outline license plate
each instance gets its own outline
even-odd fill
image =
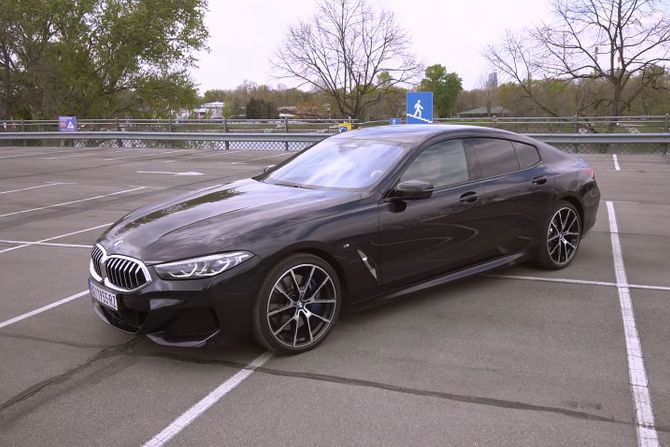
[[[89,290],[90,294],[96,301],[105,306],[118,311],[117,296],[101,288],[89,281]]]

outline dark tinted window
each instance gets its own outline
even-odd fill
[[[402,177],[400,181],[413,180],[421,180],[431,182],[435,188],[438,188],[464,182],[469,179],[467,162],[462,140],[452,140],[435,144],[421,153],[412,163]]]
[[[478,161],[479,173],[479,178],[485,178],[494,176],[519,170],[519,165],[513,145],[510,141],[487,138],[473,138],[465,140],[467,145],[474,153]]]
[[[530,167],[534,165],[540,161],[540,158],[537,149],[533,146],[527,144],[515,142],[513,143],[520,165],[520,169],[525,169]]]

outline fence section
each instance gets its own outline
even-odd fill
[[[95,131],[150,132],[192,132],[215,133],[259,133],[332,133],[337,130],[342,120],[332,119],[252,119],[230,119],[223,118],[219,119],[77,119],[78,130],[88,132]],[[5,120],[0,122],[0,132],[58,132],[58,120]]]
[[[303,149],[330,136],[330,133],[283,133],[265,132],[257,133],[237,132],[233,133],[183,132],[163,132],[81,131],[70,133],[44,132],[0,132],[0,146],[62,146],[85,147],[158,148],[179,148],[221,150],[285,150],[294,151]],[[667,153],[670,146],[670,133],[573,133],[569,134],[551,133],[537,133],[528,135],[572,153],[602,153],[606,152],[627,153]]]
[[[332,133],[336,132],[342,119],[234,119],[125,119],[78,119],[79,131],[171,132],[242,133],[248,132],[253,133]],[[522,133],[651,133],[668,132],[670,128],[670,115],[659,115],[655,116],[604,116],[594,117],[576,116],[554,117],[461,117],[436,119],[436,123],[449,124],[472,125],[501,128]],[[58,120],[0,120],[0,132],[58,132]],[[374,121],[360,122],[349,120],[356,127],[365,127],[390,124],[387,119]]]

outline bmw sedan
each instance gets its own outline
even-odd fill
[[[529,137],[500,130],[467,126],[405,125],[358,130],[332,136],[255,177],[192,192],[134,210],[110,227],[98,240],[91,254],[89,288],[95,310],[101,319],[121,331],[146,335],[159,344],[200,347],[216,337],[253,339],[266,348],[284,355],[307,351],[323,341],[336,324],[342,307],[361,308],[494,269],[529,260],[546,269],[563,269],[574,260],[583,236],[594,225],[600,194],[593,171],[585,162]]]

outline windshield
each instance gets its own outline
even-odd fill
[[[402,145],[394,143],[374,141],[337,138],[329,138],[317,144],[283,165],[277,168],[261,179],[266,182],[276,184],[283,184],[311,188],[326,188],[360,190],[371,186],[382,178],[403,153],[405,149]]]

